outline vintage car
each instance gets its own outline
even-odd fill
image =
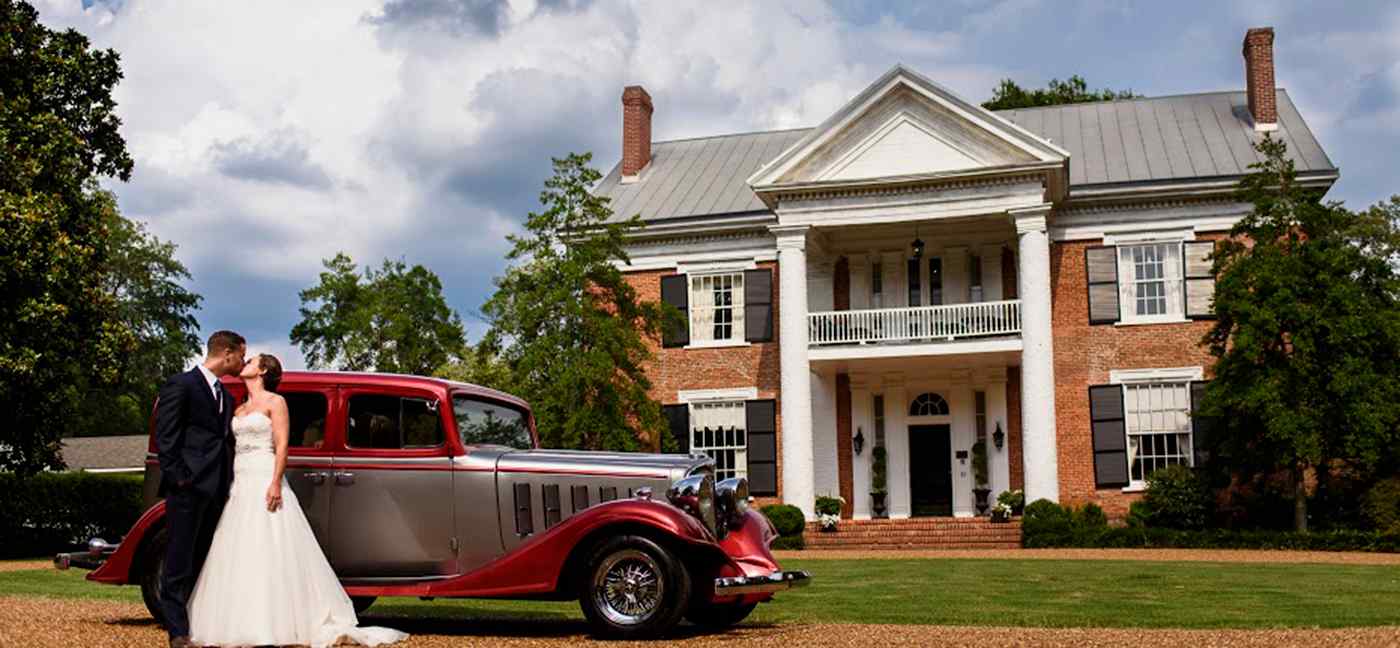
[[[666,632],[682,619],[718,629],[738,622],[775,592],[808,582],[806,572],[782,571],[768,549],[775,532],[765,517],[750,509],[745,479],[713,480],[713,461],[704,456],[540,450],[529,404],[508,394],[466,384],[412,376],[318,372],[287,372],[279,388],[290,409],[288,479],[328,559],[360,611],[385,596],[577,600],[596,633],[615,637],[648,637]],[[117,546],[93,539],[87,552],[57,555],[55,566],[93,568],[87,579],[105,584],[139,584],[149,611],[158,619],[159,583],[167,540],[163,504],[155,500],[160,477],[153,438],[147,454],[144,490],[149,508]],[[225,384],[240,401],[245,396],[241,381],[225,378]]]

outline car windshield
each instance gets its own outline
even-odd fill
[[[530,449],[533,445],[525,415],[522,411],[503,404],[477,399],[467,395],[458,394],[453,396],[453,407],[458,429],[464,445],[497,445],[520,449]]]

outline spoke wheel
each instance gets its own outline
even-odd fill
[[[656,542],[642,536],[623,536],[605,540],[593,549],[579,580],[579,599],[582,610],[597,634],[602,636],[633,639],[654,637],[669,631],[678,624],[690,599],[690,579],[684,564]]]
[[[621,625],[639,625],[655,614],[661,605],[665,587],[662,578],[660,565],[652,557],[641,551],[633,549],[617,552],[607,557],[595,572],[594,593],[599,610],[612,622]]]

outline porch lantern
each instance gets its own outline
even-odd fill
[[[862,432],[862,428],[858,427],[855,435],[852,440],[853,444],[853,450],[856,456],[861,455],[865,441]]]
[[[924,250],[924,243],[918,236],[916,224],[916,236],[912,243],[912,254],[914,259],[919,259],[922,257]]]
[[[994,444],[997,450],[1001,450],[1003,448],[1005,436],[1001,428],[999,420],[996,424],[993,434],[993,438]]]

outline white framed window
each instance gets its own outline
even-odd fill
[[[1184,320],[1182,261],[1182,241],[1174,240],[1120,245],[1118,249],[1119,259],[1118,263],[1121,313],[1121,322],[1128,323],[1163,322]]]
[[[1147,478],[1155,470],[1172,465],[1193,465],[1193,435],[1190,394],[1191,381],[1201,379],[1201,368],[1111,371],[1112,381],[1122,384],[1130,489],[1138,489],[1145,486]]]
[[[744,303],[743,272],[728,273],[690,274],[690,291],[689,308],[691,345],[702,345],[714,343],[739,342],[744,341]]]
[[[747,476],[747,445],[744,401],[706,401],[690,403],[691,451],[704,452],[715,460],[715,480]]]

